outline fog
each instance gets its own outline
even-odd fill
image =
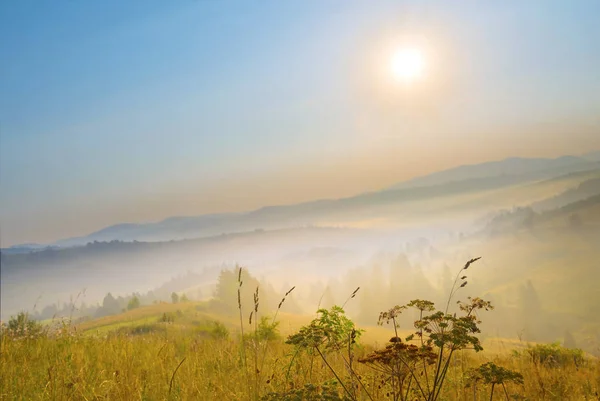
[[[375,326],[379,312],[416,298],[433,300],[439,306],[445,305],[456,274],[469,258],[483,257],[468,270],[468,284],[456,293],[456,300],[471,296],[490,300],[497,309],[484,318],[485,335],[531,341],[554,341],[572,335],[578,346],[592,353],[600,349],[600,317],[596,309],[600,302],[600,184],[600,170],[592,169],[581,172],[554,172],[553,178],[534,176],[517,179],[462,180],[422,187],[396,189],[335,201],[323,207],[323,202],[301,206],[275,208],[276,219],[268,208],[259,213],[263,217],[252,230],[231,231],[197,238],[155,241],[129,240],[91,241],[87,244],[41,249],[10,248],[2,251],[1,291],[3,321],[24,309],[41,321],[67,315],[80,320],[120,312],[135,292],[143,305],[161,301],[168,302],[173,291],[195,301],[208,301],[217,313],[230,314],[237,303],[235,293],[223,296],[223,271],[234,276],[237,266],[244,267],[246,298],[259,284],[265,313],[273,312],[286,291],[295,286],[293,295],[282,308],[284,312],[308,316],[318,308],[344,304],[348,314],[362,326]],[[107,309],[107,293],[118,300],[114,310]],[[407,328],[413,318],[409,313],[401,323]],[[351,293],[360,286],[356,297],[346,302]]]

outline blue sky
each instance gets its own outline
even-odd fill
[[[423,1],[171,1],[22,1],[0,4],[0,216],[2,246],[31,241],[45,242],[86,233],[114,223],[158,220],[169,216],[249,209],[263,205],[342,196],[383,187],[413,176],[458,164],[514,156],[555,156],[598,148],[600,99],[600,3],[596,1],[461,2]],[[427,48],[428,76],[409,90],[395,86],[384,73],[390,50],[399,43]]]

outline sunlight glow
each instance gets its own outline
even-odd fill
[[[425,65],[423,55],[418,49],[408,48],[403,48],[397,50],[394,54],[391,61],[391,72],[396,80],[409,83],[419,79],[423,74]]]

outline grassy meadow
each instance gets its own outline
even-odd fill
[[[407,394],[407,398],[393,397],[392,385],[381,372],[359,361],[377,349],[382,349],[394,332],[389,326],[366,327],[357,344],[342,341],[342,347],[329,349],[323,356],[309,350],[298,352],[298,348],[285,342],[286,338],[303,327],[309,327],[312,316],[300,316],[282,313],[277,316],[278,326],[273,318],[263,319],[263,330],[254,322],[249,322],[245,312],[242,322],[234,316],[224,318],[207,312],[207,303],[189,302],[177,304],[164,303],[139,308],[122,314],[71,325],[55,323],[51,330],[36,334],[12,335],[4,330],[1,341],[1,361],[0,396],[3,400],[273,400],[354,399],[360,400],[421,399],[417,392]],[[528,344],[519,341],[488,338],[482,344],[485,351],[457,350],[449,364],[447,373],[438,400],[481,400],[496,399],[529,400],[597,400],[600,389],[600,360],[557,347]],[[523,383],[508,380],[491,394],[492,384],[480,379],[475,385],[471,369],[488,362],[521,374]],[[427,379],[417,376],[424,387]],[[397,334],[403,338],[408,332],[402,331]],[[245,332],[242,342],[240,328]],[[550,352],[544,360],[544,351]]]

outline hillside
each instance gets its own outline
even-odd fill
[[[545,200],[533,203],[531,206],[536,212],[545,211],[560,208],[566,205],[595,196],[600,195],[600,177],[586,180],[581,183],[576,187],[550,198]]]
[[[547,180],[515,184],[511,177],[493,180],[479,179],[437,186],[375,193],[344,200],[323,202],[312,205],[301,205],[261,209],[255,213],[254,221],[261,215],[275,225],[289,217],[315,215],[317,209],[321,209],[319,221],[323,224],[342,227],[314,227],[252,230],[242,233],[176,241],[154,242],[92,242],[85,246],[15,254],[4,252],[0,254],[2,265],[2,315],[11,314],[20,309],[30,309],[35,305],[42,307],[57,300],[64,302],[85,288],[88,302],[97,302],[109,291],[124,293],[147,290],[189,270],[205,272],[207,282],[212,282],[221,266],[242,263],[281,284],[300,271],[305,273],[296,279],[301,283],[318,276],[331,277],[356,266],[368,264],[377,252],[397,250],[399,245],[423,237],[432,243],[440,242],[441,250],[448,238],[456,238],[457,232],[470,233],[478,230],[477,217],[516,205],[529,205],[554,199],[569,194],[569,201],[587,195],[581,188],[597,188],[590,184],[598,174],[594,171],[560,176]],[[432,263],[429,255],[414,256],[421,263]],[[173,219],[174,223],[186,225],[187,219]],[[215,221],[225,217],[216,215],[211,218]],[[190,287],[203,284],[195,281]]]
[[[362,194],[348,198],[319,200],[293,205],[268,206],[250,212],[215,214],[187,217],[171,217],[159,222],[134,224],[128,223],[111,226],[85,236],[61,240],[51,245],[63,247],[78,246],[97,241],[165,241],[189,239],[262,229],[271,230],[303,226],[309,224],[320,224],[324,221],[341,224],[358,215],[372,214],[372,210],[396,205],[400,206],[410,202],[435,199],[455,195],[486,191],[573,174],[574,179],[578,173],[583,177],[586,172],[599,169],[600,165],[591,154],[585,157],[564,156],[556,159],[534,159],[514,158],[468,166],[461,166],[404,182],[381,191]],[[21,252],[28,249],[36,250],[41,247],[18,246],[14,249],[3,250],[4,253]]]
[[[543,179],[575,172],[597,169],[598,165],[590,153],[589,157],[564,156],[554,159],[543,159],[511,158],[479,164],[459,166],[451,169],[416,178],[396,185],[392,189],[439,185],[439,184],[481,178],[493,179],[500,177],[510,177],[521,182]]]
[[[277,400],[294,399],[311,400],[326,399],[343,400],[344,390],[362,400],[387,400],[394,387],[385,379],[395,373],[368,363],[379,355],[387,355],[396,343],[401,342],[401,348],[416,349],[420,341],[407,336],[415,329],[396,330],[387,325],[375,327],[355,324],[333,308],[327,314],[297,315],[281,311],[275,321],[271,315],[257,321],[264,311],[242,302],[242,317],[238,320],[234,314],[217,316],[210,311],[210,303],[183,302],[145,306],[112,316],[71,325],[67,322],[48,326],[46,331],[37,332],[25,340],[17,333],[4,331],[1,338],[3,373],[0,377],[0,394],[4,399],[17,395],[35,399],[46,391],[74,398],[130,399],[130,394],[137,393],[148,399],[193,399],[201,396],[203,400],[245,399]],[[490,386],[476,382],[472,372],[493,363],[492,368],[520,379],[515,381],[504,378],[506,392],[518,399],[537,399],[551,385],[555,396],[562,400],[591,399],[600,382],[594,381],[600,371],[598,358],[554,344],[542,344],[492,337],[493,331],[484,323],[497,312],[481,310],[477,317],[483,332],[474,336],[467,332],[468,340],[484,352],[476,352],[450,335],[443,344],[456,350],[452,353],[429,353],[422,357],[405,357],[418,362],[407,366],[424,388],[435,379],[434,363],[437,358],[448,366],[448,375],[440,394],[445,400],[488,399]],[[424,333],[425,339],[441,330],[433,322]],[[356,391],[347,389],[346,383],[356,383]],[[26,357],[29,363],[24,366],[18,364]],[[316,327],[327,330],[324,337]]]

